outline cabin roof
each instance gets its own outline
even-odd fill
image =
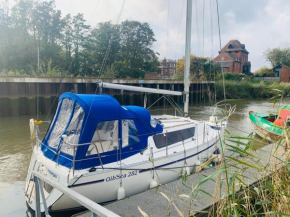
[[[69,93],[65,93],[59,97],[59,105],[46,137],[44,139],[42,145],[42,151],[46,157],[66,167],[71,168],[73,164],[73,156],[69,153],[65,153],[61,151],[62,142],[61,137],[63,135],[72,135],[74,139],[74,144],[83,144],[76,149],[75,156],[75,169],[81,169],[90,168],[101,164],[97,154],[87,156],[86,154],[97,128],[98,123],[102,123],[105,121],[118,121],[119,125],[118,132],[118,141],[122,140],[122,120],[129,120],[133,121],[136,127],[136,133],[139,139],[139,140],[134,146],[134,151],[130,149],[130,145],[122,148],[122,143],[120,142],[119,146],[122,150],[122,158],[125,158],[139,152],[147,147],[148,141],[148,137],[162,132],[164,127],[158,123],[155,126],[151,125],[151,116],[148,110],[142,107],[134,106],[121,106],[116,99],[108,95],[79,94]],[[101,155],[103,164],[111,163],[116,161],[116,150],[101,153]],[[84,110],[80,111],[75,108],[80,107]],[[53,139],[50,140],[51,134]]]
[[[94,118],[98,120],[104,120],[117,119],[119,116],[121,107],[118,101],[114,98],[108,95],[83,94],[76,94],[68,92],[63,94],[59,97],[59,101],[65,98],[70,99],[77,103],[83,108],[84,112],[89,114],[90,118]]]

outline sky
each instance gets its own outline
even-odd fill
[[[186,0],[124,0],[92,0],[55,0],[56,8],[62,11],[63,16],[68,13],[75,15],[78,13],[83,13],[86,20],[94,28],[99,22],[110,21],[114,24],[119,23],[125,20],[135,20],[149,23],[155,34],[156,41],[152,47],[154,51],[159,53],[159,59],[165,58],[178,59],[185,55],[185,32]],[[245,47],[249,52],[249,59],[252,65],[252,73],[264,65],[271,66],[265,59],[264,52],[270,48],[289,46],[290,38],[290,0],[218,0],[221,37],[221,42],[222,48],[230,39],[236,39],[247,46]],[[218,29],[218,21],[216,0],[193,0],[192,29],[192,40],[191,53],[200,56],[213,57],[217,56],[220,48]],[[123,8],[121,13],[122,4]]]

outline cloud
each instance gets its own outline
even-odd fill
[[[225,0],[219,0],[219,8],[220,22],[222,46],[232,39],[238,39],[241,43],[245,44],[248,51],[250,52],[249,59],[252,63],[252,72],[263,66],[268,64],[265,59],[263,54],[268,48],[272,48],[280,46],[289,46],[290,34],[290,5],[288,0],[261,0],[257,1],[247,0],[237,0],[233,1]],[[185,26],[186,0],[126,0],[121,17],[120,22],[126,20],[135,20],[149,23],[155,34],[156,41],[152,48],[160,54],[160,58],[166,57],[171,58],[180,58],[184,55],[185,49]],[[197,55],[203,55],[213,57],[217,55],[220,47],[219,42],[216,7],[216,0],[193,0],[192,39],[191,52]],[[83,13],[86,19],[91,26],[96,26],[98,22],[110,21],[116,23],[123,1],[119,0],[56,0],[56,8],[61,9],[64,14],[70,13],[74,15],[78,13]]]

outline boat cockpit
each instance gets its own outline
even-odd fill
[[[96,95],[65,93],[59,98],[58,107],[47,133],[42,142],[41,149],[45,157],[70,169],[74,165],[76,170],[89,168],[117,161],[131,156],[146,149],[148,137],[163,132],[163,126],[156,121],[152,120],[150,113],[145,108],[134,106],[121,106],[116,99],[107,95]]]

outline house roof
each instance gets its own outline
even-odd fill
[[[239,63],[239,61],[236,57],[229,53],[223,53],[222,55],[218,55],[214,60],[216,62],[224,62],[229,61],[233,62],[234,61],[238,61]],[[222,59],[223,56],[223,61]]]
[[[167,59],[166,58],[159,60],[159,62],[163,62],[164,61],[170,63],[171,62],[172,63],[176,63],[176,60],[171,59]]]
[[[219,53],[223,52],[238,51],[242,51],[248,53],[249,53],[245,48],[245,44],[241,44],[238,40],[230,40],[219,52]]]
[[[275,68],[282,67],[282,66],[290,70],[290,67],[287,66],[281,63],[272,68],[273,71]]]

